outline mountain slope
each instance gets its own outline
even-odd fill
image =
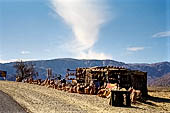
[[[167,74],[159,78],[157,78],[153,80],[149,83],[149,86],[161,86],[165,87],[170,86],[170,73]]]

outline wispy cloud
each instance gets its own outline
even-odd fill
[[[145,47],[130,47],[126,49],[128,50],[127,51],[135,52],[140,51],[145,49]]]
[[[53,8],[53,9],[56,13],[58,15],[63,18],[66,23],[66,24],[70,26],[74,34],[74,38],[70,43],[70,40],[68,45],[69,45],[68,49],[71,50],[75,50],[71,52],[73,52],[78,55],[75,56],[79,57],[80,55],[78,54],[82,53],[82,58],[86,57],[87,58],[91,58],[88,53],[92,54],[93,53],[93,57],[94,58],[96,58],[100,55],[105,53],[96,53],[94,50],[94,54],[92,50],[92,49],[94,45],[98,39],[98,35],[101,24],[105,23],[107,21],[106,16],[106,12],[103,4],[98,3],[99,0],[56,0],[51,0],[51,1]],[[94,55],[98,55],[96,56],[94,56]]]
[[[153,35],[152,37],[157,38],[166,37],[170,37],[170,31],[165,31],[167,32],[160,32]]]
[[[26,55],[26,54],[30,54],[30,51],[21,51],[21,54]]]

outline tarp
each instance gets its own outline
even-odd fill
[[[107,83],[107,88],[111,88],[110,89],[117,87],[117,84],[115,84]]]

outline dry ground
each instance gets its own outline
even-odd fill
[[[27,109],[28,112],[37,113],[119,113],[117,112],[124,113],[152,113],[156,113],[165,112],[170,113],[170,92],[157,92],[153,91],[148,93],[152,96],[144,103],[137,103],[136,105],[132,105],[132,107],[113,107],[108,105],[109,101],[108,99],[99,97],[95,95],[88,95],[82,94],[68,93],[63,91],[59,91],[55,89],[48,88],[44,86],[32,85],[34,84],[20,83],[14,82],[0,81],[0,90],[1,90],[9,95],[15,100],[23,107]]]

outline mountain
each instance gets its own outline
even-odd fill
[[[112,60],[82,60],[67,58],[63,58],[59,59],[47,60],[31,61],[31,62],[36,65],[36,71],[39,72],[40,76],[39,77],[44,79],[45,77],[46,79],[46,70],[47,68],[51,68],[54,74],[55,73],[60,74],[63,76],[65,76],[67,68],[68,69],[75,69],[78,67],[85,67],[102,66],[116,66],[123,67],[134,70],[139,70],[143,71],[148,72],[148,82],[149,84],[152,80],[162,76],[168,73],[170,73],[170,62],[164,62],[149,64],[127,64],[125,63]],[[7,79],[10,80],[15,80],[15,77],[14,77],[16,69],[12,66],[16,63],[6,63],[4,64],[0,64],[0,70],[4,70],[7,71],[8,75]]]
[[[146,64],[129,64],[131,70],[132,69],[139,70],[148,72],[148,75],[152,77],[161,77],[161,76],[166,74],[169,73],[170,69],[170,62],[159,62],[161,63]]]
[[[169,73],[165,75],[164,75],[161,77],[155,79],[151,81],[148,85],[151,86],[160,86],[165,87],[170,86],[170,73]]]

